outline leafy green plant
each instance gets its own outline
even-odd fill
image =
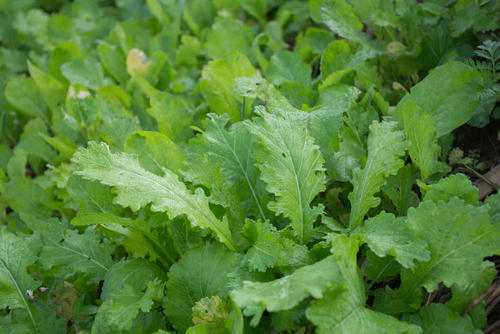
[[[171,0],[125,1],[0,0],[0,333],[122,333],[234,333],[480,333],[493,319],[484,297],[498,273],[492,259],[500,254],[499,194],[490,195],[483,203],[470,179],[450,168],[457,164],[488,168],[481,155],[452,149],[454,135],[466,123],[480,128],[495,121],[498,96],[499,42],[492,42],[500,24],[500,13],[497,1],[420,2],[416,1],[336,0],[287,1],[279,0]]]

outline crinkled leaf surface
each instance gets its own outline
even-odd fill
[[[241,77],[251,77],[255,75],[256,71],[250,62],[247,57],[236,51],[234,51],[223,57],[210,62],[202,69],[202,79],[200,83],[201,92],[208,104],[212,112],[219,114],[227,113],[233,121],[241,120],[242,98],[238,98],[233,95],[233,88],[236,83],[235,79]],[[252,101],[247,99],[244,113],[249,113]]]
[[[41,242],[36,236],[26,237],[17,236],[9,232],[5,228],[0,228],[0,308],[7,308],[14,309],[21,308],[26,310],[28,314],[34,329],[39,330],[28,300],[27,290],[33,290],[40,286],[40,282],[35,281],[30,275],[28,271],[28,266],[33,264],[37,259],[37,255],[41,247]]]
[[[322,299],[312,302],[306,313],[307,318],[316,325],[318,334],[369,333],[377,333],[396,334],[403,333],[416,334],[421,333],[419,327],[406,323],[388,315],[374,311],[366,307],[366,295],[364,282],[356,261],[356,256],[359,250],[360,240],[355,237],[339,236],[332,236],[332,251],[337,257],[339,267],[345,282],[344,286],[331,288],[327,291]]]
[[[233,300],[237,303],[239,307],[244,308],[244,314],[247,316],[253,316],[251,323],[254,327],[258,324],[265,309],[271,312],[281,311],[291,309],[308,296],[310,295],[316,298],[322,298],[325,291],[329,287],[342,285],[343,281],[335,256],[330,256],[314,264],[300,268],[291,274],[274,281],[268,282],[253,282],[245,281],[242,288],[231,293]]]
[[[397,219],[393,214],[383,212],[378,215],[365,221],[365,225],[356,231],[361,234],[363,239],[374,253],[381,257],[388,255],[394,256],[397,261],[406,268],[412,268],[415,260],[422,261],[428,261],[430,257],[426,242],[413,236],[404,220]]]
[[[323,165],[324,161],[318,148],[309,134],[299,112],[294,113],[290,112],[279,115],[261,111],[261,119],[255,119],[247,124],[250,131],[261,139],[261,145],[254,155],[261,173],[262,179],[266,182],[268,190],[277,196],[276,201],[269,203],[269,208],[278,214],[282,214],[290,219],[293,230],[300,243],[307,242],[311,238],[313,230],[313,224],[318,215],[322,212],[322,206],[310,206],[311,202],[318,193],[324,189],[325,175]]]
[[[233,272],[238,265],[237,255],[218,245],[208,243],[204,246],[187,251],[176,264],[171,267],[168,275],[167,290],[166,297],[163,303],[165,313],[174,326],[178,331],[182,332],[192,325],[191,308],[196,304],[194,303],[205,297],[217,296],[221,297],[226,296],[230,291],[230,279],[229,274]]]
[[[411,158],[414,163],[421,171],[422,179],[425,180],[430,176],[446,167],[447,166],[437,160],[441,153],[441,148],[437,143],[437,139],[435,123],[434,119],[428,114],[422,113],[419,107],[409,100],[403,107],[403,122],[405,134],[409,144],[408,150]]]
[[[400,168],[404,165],[404,161],[400,158],[405,154],[406,146],[403,132],[396,130],[396,123],[384,121],[382,122],[373,122],[370,126],[370,132],[368,138],[368,154],[366,162],[363,169],[355,171],[352,179],[352,183],[354,187],[353,191],[349,194],[349,199],[351,203],[351,210],[349,222],[351,227],[360,226],[368,210],[379,205],[380,199],[374,196],[381,188],[384,184],[387,177],[391,175],[395,175]]]
[[[214,160],[220,163],[219,169],[224,178],[224,188],[217,192],[222,194],[218,196],[219,203],[227,207],[231,207],[231,202],[224,201],[224,197],[229,197],[231,193],[236,194],[236,201],[240,203],[250,200],[251,205],[262,219],[266,219],[262,187],[261,183],[258,178],[258,171],[251,156],[253,150],[257,143],[258,139],[253,135],[240,123],[234,125],[229,129],[225,129],[230,117],[226,115],[217,116],[219,115],[211,114],[210,118],[207,122],[204,132],[191,142],[191,150],[197,154],[193,157],[196,159],[202,154],[206,154],[208,160]],[[208,187],[212,187],[213,179],[208,173],[202,173],[209,167],[202,168],[198,168],[196,160],[192,160],[187,169],[185,174],[195,181],[197,180]]]
[[[437,203],[426,201],[420,204],[418,208],[411,208],[408,212],[408,225],[415,236],[426,241],[430,252],[430,260],[425,262],[419,262],[412,270],[404,269],[401,274],[402,285],[398,290],[390,292],[384,305],[380,305],[379,309],[397,313],[398,306],[405,305],[401,312],[406,308],[413,309],[420,307],[421,286],[429,292],[435,291],[440,281],[450,288],[453,284],[457,286],[466,286],[477,280],[477,274],[483,270],[484,258],[499,252],[500,238],[500,231],[492,225],[486,207],[476,207],[466,204],[458,198],[453,198],[446,202],[441,201]]]
[[[449,309],[443,304],[434,303],[425,307],[420,310],[418,316],[413,316],[409,317],[410,321],[422,327],[422,330],[427,334],[479,334],[483,332],[478,329],[476,331],[469,316],[462,317],[458,314]]]
[[[50,268],[60,266],[64,277],[79,272],[89,277],[91,282],[98,282],[103,279],[107,271],[111,266],[113,262],[111,257],[114,247],[108,240],[100,241],[95,231],[90,229],[86,230],[83,234],[79,234],[78,231],[68,229],[66,225],[56,220],[52,220],[48,222],[46,227],[42,233],[42,240],[44,245],[40,254],[40,261],[45,267]]]
[[[79,170],[75,173],[91,180],[97,180],[104,184],[117,187],[118,195],[115,200],[120,205],[136,210],[150,203],[152,211],[166,211],[172,219],[179,215],[187,215],[193,225],[209,229],[214,232],[220,241],[227,245],[230,249],[234,249],[231,234],[226,222],[220,220],[213,214],[208,206],[208,200],[200,188],[193,195],[172,171],[163,168],[165,175],[161,177],[145,170],[140,166],[136,158],[126,153],[112,153],[106,144],[89,143],[89,148],[78,150],[72,161],[76,164]],[[136,195],[141,192],[141,196]]]

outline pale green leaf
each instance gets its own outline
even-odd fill
[[[293,53],[289,51],[282,51],[272,55],[269,65],[266,69],[266,75],[272,82],[274,84],[278,86],[286,82],[296,82],[307,88],[311,88],[311,72],[312,70],[310,65],[303,62],[301,57],[297,53]]]
[[[254,99],[246,99],[246,109],[242,113],[243,105],[242,106],[243,98],[233,96],[233,89],[236,83],[235,79],[242,77],[253,77],[256,73],[255,69],[247,58],[240,53],[235,51],[221,58],[212,61],[205,65],[202,71],[202,78],[200,82],[201,93],[208,104],[212,112],[219,114],[227,113],[233,121],[237,121],[241,119],[241,114],[249,114]]]
[[[192,320],[192,308],[196,302],[205,297],[217,296],[221,297],[225,296],[229,293],[230,289],[229,285],[230,279],[228,275],[236,269],[238,262],[236,254],[225,249],[217,245],[207,243],[205,246],[187,251],[178,262],[171,267],[168,275],[167,290],[166,298],[163,303],[165,313],[174,326],[179,332],[183,332],[189,327],[193,325]]]
[[[90,282],[98,282],[103,279],[112,264],[111,254],[115,247],[106,239],[101,242],[95,231],[90,229],[86,230],[83,234],[79,234],[78,231],[69,229],[64,223],[60,222],[56,219],[52,219],[48,221],[42,234],[43,247],[40,256],[40,262],[44,267],[49,268],[57,267],[62,274],[60,275],[64,278],[78,272],[88,277]]]
[[[259,322],[264,310],[271,312],[276,312],[290,309],[297,305],[303,300],[310,295],[316,298],[322,298],[325,291],[329,287],[341,285],[343,281],[335,256],[330,256],[314,264],[300,268],[291,274],[270,282],[253,282],[245,281],[242,288],[231,293],[233,300],[237,303],[239,307],[244,308],[244,314],[247,316],[252,316],[251,325],[256,326]]]
[[[414,238],[407,225],[404,220],[399,220],[392,214],[382,211],[380,214],[367,220],[364,226],[355,231],[361,234],[363,240],[377,256],[381,257],[392,255],[404,268],[410,268],[414,266],[414,261],[428,261],[430,257],[426,242],[423,240]]]
[[[411,89],[411,93],[406,95],[398,104],[394,115],[397,120],[401,122],[403,117],[403,109],[407,101],[411,101],[419,107],[424,114],[429,114],[435,120],[437,137],[440,137],[451,132],[451,131],[465,123],[471,118],[476,108],[478,102],[477,95],[482,88],[482,79],[479,72],[466,64],[459,62],[449,62],[432,70],[429,75]]]
[[[387,177],[391,175],[395,175],[400,168],[404,166],[404,161],[400,158],[405,154],[406,146],[403,132],[396,130],[396,123],[384,121],[380,123],[374,121],[370,126],[370,132],[368,138],[368,156],[364,168],[353,173],[352,183],[354,187],[353,191],[349,195],[349,199],[351,203],[351,210],[349,223],[351,227],[360,226],[365,216],[369,209],[378,206],[380,202],[380,198],[374,197],[384,184]]]
[[[434,303],[421,309],[417,315],[412,315],[408,317],[410,321],[420,326],[425,334],[479,334],[483,333],[480,329],[475,330],[475,329],[469,316],[462,317],[458,314],[449,309],[443,304]]]
[[[30,237],[26,236],[17,236],[9,232],[4,228],[0,228],[0,308],[4,309],[8,307],[12,310],[19,308],[25,309],[29,316],[32,326],[36,332],[38,329],[38,325],[33,315],[31,306],[28,301],[28,290],[34,290],[40,286],[40,283],[34,280],[30,275],[28,271],[28,266],[34,263],[37,259],[37,255],[41,247],[41,243],[39,239],[36,235]]]
[[[420,204],[418,208],[410,208],[408,212],[408,225],[416,237],[427,241],[431,256],[430,261],[420,262],[412,269],[403,269],[401,273],[401,286],[399,290],[389,292],[384,303],[379,305],[378,309],[396,313],[417,309],[420,305],[422,292],[421,287],[423,287],[429,292],[435,291],[441,282],[448,287],[464,287],[476,281],[478,273],[483,270],[485,257],[498,253],[500,249],[500,231],[492,225],[486,207],[477,207],[466,204],[458,198],[453,198],[446,202],[441,201],[437,203],[426,201]]]
[[[176,173],[184,166],[185,159],[186,159],[184,151],[178,146],[168,137],[160,133],[151,131],[137,131],[129,137],[125,143],[124,152],[135,154],[138,158],[139,162],[144,169],[161,176],[164,174],[162,169],[167,168]]]
[[[261,173],[261,178],[266,182],[268,191],[276,195],[276,201],[269,203],[268,207],[278,214],[282,214],[290,219],[293,230],[300,243],[308,242],[312,235],[314,222],[323,209],[321,205],[310,207],[311,203],[318,193],[324,189],[325,175],[323,165],[324,161],[318,147],[314,143],[313,138],[308,134],[303,114],[299,112],[283,112],[279,115],[260,111],[261,118],[247,123],[249,130],[261,139],[261,145],[254,155]]]
[[[107,145],[103,143],[99,144],[91,142],[88,149],[81,149],[76,152],[72,160],[78,167],[77,174],[91,180],[97,180],[104,184],[116,187],[117,191],[116,203],[136,211],[152,202],[151,210],[159,212],[167,212],[172,219],[180,215],[186,215],[194,226],[210,229],[217,237],[221,241],[231,249],[235,249],[227,222],[219,220],[212,212],[208,205],[208,200],[201,189],[197,189],[195,194],[191,193],[173,172],[167,169],[163,169],[165,175],[161,177],[143,169],[136,158],[126,153],[112,153]]]
[[[217,115],[211,114],[206,124],[204,132],[191,142],[191,149],[195,154],[191,157],[185,174],[196,183],[200,182],[214,191],[213,195],[219,204],[229,208],[234,205],[246,208],[250,206],[257,212],[260,218],[266,219],[263,196],[263,188],[258,176],[258,172],[252,159],[251,154],[257,142],[257,138],[250,133],[240,122],[235,124],[229,129],[225,129],[230,117],[226,115]],[[214,167],[219,171],[223,179],[221,189],[213,188],[218,184],[212,176],[206,170]],[[208,165],[200,163],[200,155],[207,155]],[[235,196],[234,200],[228,201],[224,199]]]
[[[460,198],[469,204],[476,205],[478,204],[479,190],[470,180],[466,175],[459,173],[440,179],[437,183],[429,185],[419,182],[419,185],[423,194],[424,194],[423,198],[426,202],[428,200],[437,203],[440,201],[446,201],[451,197],[455,196]]]
[[[91,57],[85,58],[78,58],[70,62],[63,64],[61,68],[62,73],[67,80],[72,84],[80,84],[90,89],[96,90],[101,87],[105,86],[106,84],[101,64],[95,59]]]
[[[437,142],[436,127],[434,119],[428,114],[423,113],[417,105],[409,100],[403,107],[403,124],[406,137],[409,143],[408,151],[413,163],[419,168],[424,181],[433,174],[442,170],[446,170],[446,165],[437,160],[441,153],[441,148]]]
[[[306,313],[307,318],[317,326],[316,333],[323,334],[364,333],[375,334],[398,334],[402,333],[415,334],[421,333],[418,327],[404,322],[385,314],[376,312],[366,307],[366,293],[363,278],[359,269],[356,258],[359,248],[360,242],[355,236],[351,237],[335,235],[331,238],[333,252],[337,258],[340,271],[344,278],[345,286],[329,288],[322,299],[312,302]]]

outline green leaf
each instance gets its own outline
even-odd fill
[[[466,175],[459,173],[440,179],[436,184],[427,185],[419,182],[419,185],[423,194],[424,194],[423,199],[426,201],[432,201],[436,203],[440,201],[447,201],[451,197],[457,197],[469,204],[476,205],[478,204],[479,190],[470,180]]]
[[[90,214],[80,215],[74,218],[71,222],[72,225],[79,226],[100,225],[109,230],[122,235],[126,238],[120,242],[128,253],[134,256],[143,258],[149,255],[149,258],[152,262],[158,260],[166,267],[175,262],[175,257],[166,251],[159,240],[159,236],[154,233],[150,224],[144,221],[140,220],[125,218],[105,213]]]
[[[261,24],[265,24],[266,22],[267,4],[266,0],[239,0],[239,3],[242,8],[247,12],[259,20]]]
[[[396,208],[399,215],[406,215],[408,208],[418,206],[419,200],[417,194],[412,190],[415,183],[415,169],[410,163],[401,168],[396,175],[388,176],[386,183],[382,188],[383,193],[390,199]]]
[[[156,265],[148,261],[141,259],[133,259],[129,260],[124,260],[114,264],[110,268],[106,273],[104,279],[104,283],[102,288],[101,299],[105,301],[111,298],[114,290],[118,290],[126,286],[130,287],[134,291],[143,291],[147,286],[148,282],[158,279],[164,281],[166,280],[165,273]]]
[[[175,142],[182,141],[192,136],[192,130],[188,127],[191,124],[195,108],[191,100],[184,96],[171,94],[164,92],[160,92],[150,98],[151,108],[147,110],[157,121],[159,130]]]
[[[476,97],[481,89],[482,83],[482,79],[480,73],[469,66],[459,62],[450,62],[435,68],[429,75],[411,89],[411,93],[406,95],[398,104],[394,113],[395,119],[402,123],[404,105],[409,101],[417,105],[423,113],[432,116],[435,122],[437,138],[449,133],[456,128],[466,123],[472,116],[476,108],[478,101]]]
[[[48,120],[47,106],[34,80],[22,77],[10,77],[5,88],[5,97],[9,104],[13,106],[15,110],[33,117],[40,117],[44,120]]]
[[[172,171],[177,173],[184,165],[185,159],[186,159],[184,151],[180,148],[171,140],[166,136],[160,133],[151,131],[137,131],[128,138],[125,144],[124,150],[125,152],[135,154],[138,158],[140,164],[145,169],[160,176],[164,174],[162,169],[167,168]]]
[[[362,33],[363,25],[354,12],[352,7],[346,0],[330,0],[321,8],[321,19],[326,26],[335,33],[346,39],[361,43],[362,44],[368,44],[367,36]]]
[[[91,180],[97,180],[104,184],[116,187],[117,191],[116,203],[136,211],[152,202],[151,210],[159,212],[167,212],[172,219],[179,215],[187,215],[193,226],[210,229],[217,237],[221,241],[231,249],[235,249],[227,222],[219,220],[212,212],[208,205],[208,200],[201,189],[197,189],[195,194],[191,193],[173,172],[167,169],[163,169],[165,175],[161,177],[144,170],[139,164],[137,159],[126,153],[112,153],[107,145],[103,143],[99,144],[91,142],[88,149],[81,149],[76,152],[72,160],[78,167],[76,174]]]
[[[300,268],[291,274],[270,282],[253,282],[245,281],[242,288],[231,293],[233,299],[239,307],[244,308],[244,314],[247,316],[252,316],[251,325],[256,326],[259,322],[264,311],[274,312],[288,310],[299,304],[303,300],[310,295],[316,298],[322,298],[325,291],[329,287],[341,285],[343,281],[335,256],[330,256],[314,264]]]
[[[66,224],[60,222],[56,219],[49,220],[42,234],[43,247],[40,256],[40,262],[44,267],[49,268],[57,267],[61,271],[64,278],[78,272],[86,276],[90,282],[98,283],[102,279],[113,263],[111,258],[111,254],[114,250],[114,246],[105,239],[101,243],[95,231],[88,229],[81,235],[77,231],[68,229]]]
[[[116,48],[104,43],[98,44],[97,51],[100,59],[105,72],[111,76],[114,80],[120,83],[126,83],[128,79],[128,74],[126,70],[126,65],[125,58],[121,52]]]
[[[261,219],[266,219],[263,195],[263,188],[258,178],[258,172],[251,156],[258,139],[250,133],[241,123],[236,123],[227,130],[226,126],[229,120],[228,115],[220,115],[210,114],[203,133],[191,142],[191,150],[196,153],[188,165],[188,169],[184,174],[194,182],[203,184],[212,189],[216,202],[230,208],[233,201],[224,200],[234,194],[236,205],[246,208],[248,204],[256,210]],[[217,161],[214,167],[220,172],[223,179],[222,189],[214,189],[214,179],[206,170],[215,164],[199,166],[200,155],[207,155],[207,161]],[[243,212],[245,217],[247,212]]]
[[[0,308],[4,308],[8,307],[12,310],[19,308],[25,309],[28,314],[34,330],[38,332],[38,325],[33,315],[31,306],[28,302],[28,290],[32,291],[39,287],[40,283],[34,280],[30,275],[28,271],[28,266],[34,263],[37,259],[37,255],[41,247],[40,239],[35,235],[30,237],[24,236],[17,236],[9,232],[4,228],[0,228]]]
[[[330,74],[350,68],[350,64],[352,59],[351,49],[347,43],[343,40],[336,40],[329,44],[322,56],[321,61],[321,77],[324,81]]]
[[[485,257],[498,253],[500,242],[500,231],[492,225],[486,207],[476,207],[466,204],[458,198],[452,198],[447,202],[441,201],[437,203],[426,201],[420,204],[418,208],[411,208],[408,212],[408,225],[416,237],[427,241],[431,256],[430,261],[418,263],[412,270],[404,269],[401,273],[401,288],[386,297],[392,299],[379,307],[379,309],[394,312],[393,305],[404,305],[403,310],[397,306],[400,312],[416,309],[420,306],[421,287],[425,288],[429,293],[437,289],[440,282],[450,288],[454,284],[458,287],[463,287],[475,281],[479,272],[483,270]]]
[[[98,311],[96,318],[101,317],[105,319],[108,326],[118,330],[123,330],[130,329],[133,325],[139,311],[145,312],[149,312],[153,306],[154,300],[160,300],[163,296],[164,284],[159,281],[150,281],[147,285],[145,292],[142,292],[127,284],[126,284],[120,289],[115,289],[111,294],[109,298]]]
[[[491,286],[497,274],[497,271],[493,262],[483,262],[481,271],[478,272],[475,280],[466,285],[460,286],[455,285],[451,287],[452,292],[452,296],[450,300],[446,302],[446,306],[450,309],[458,313],[462,313],[481,295]],[[485,313],[485,308],[486,304],[484,301],[475,307],[481,309]]]
[[[494,224],[500,224],[500,193],[495,193],[497,194],[491,195],[485,200],[485,202],[488,206],[491,219]]]
[[[171,267],[168,275],[167,290],[166,298],[163,303],[165,313],[174,326],[179,332],[183,332],[189,327],[193,325],[192,320],[192,312],[191,310],[195,303],[205,297],[217,296],[222,297],[226,296],[231,289],[229,288],[230,279],[228,275],[236,269],[238,262],[236,254],[229,251],[215,244],[207,244],[205,246],[187,251],[178,262]]]
[[[389,1],[379,0],[353,0],[351,2],[353,6],[354,11],[362,20],[368,24],[372,25],[376,25],[382,27],[399,27],[399,21],[394,10],[394,3]]]
[[[355,237],[349,237],[335,234],[332,238],[332,252],[336,255],[340,271],[344,278],[345,286],[329,288],[323,298],[312,302],[310,307],[306,311],[306,317],[317,326],[316,333],[321,334],[366,333],[377,333],[394,334],[405,333],[416,334],[421,333],[418,327],[398,320],[388,315],[371,310],[366,307],[366,293],[362,275],[357,265],[356,257],[359,249],[360,241]]]
[[[483,332],[478,329],[476,331],[469,316],[461,317],[459,314],[452,311],[442,304],[434,303],[422,308],[417,315],[410,316],[408,320],[422,327],[424,333],[429,334],[479,334]]]
[[[323,211],[323,207],[319,205],[312,207],[310,205],[316,195],[324,189],[325,175],[322,156],[312,137],[308,134],[302,113],[296,112],[283,112],[280,116],[263,111],[259,111],[261,118],[247,123],[249,130],[261,139],[261,145],[254,155],[261,173],[261,178],[266,182],[268,191],[276,195],[276,201],[269,203],[268,207],[278,214],[282,214],[292,221],[291,225],[300,243],[307,243],[313,235],[313,224],[319,214]]]
[[[53,110],[61,103],[63,102],[66,94],[66,90],[63,84],[61,83],[55,78],[45,73],[36,67],[28,61],[28,66],[29,72],[45,101],[49,107]]]
[[[237,51],[243,55],[248,53],[248,49],[252,39],[252,34],[250,29],[240,20],[226,19],[220,19],[212,27],[207,36],[207,40],[204,46],[208,57],[214,59],[222,57],[227,55],[234,51]]]
[[[227,113],[231,118],[232,121],[236,121],[241,120],[243,98],[236,98],[233,94],[233,88],[236,83],[235,79],[242,77],[251,77],[255,75],[256,71],[247,58],[238,52],[233,52],[225,56],[216,60],[212,61],[205,65],[202,71],[202,78],[200,84],[201,93],[208,104],[212,112],[219,114]],[[253,99],[246,99],[244,115],[250,112]]]
[[[312,70],[310,65],[303,62],[301,57],[297,53],[293,53],[289,51],[280,51],[272,56],[269,64],[266,70],[266,75],[272,82],[274,84],[278,86],[283,83],[288,82],[296,82],[307,88],[311,88],[311,72]]]
[[[35,118],[30,120],[25,126],[21,139],[16,146],[16,150],[21,149],[28,154],[42,159],[45,161],[50,161],[55,158],[56,154],[52,148],[46,143],[42,139],[41,135],[47,135],[48,131],[47,127],[43,121],[39,118]]]
[[[380,123],[374,121],[370,126],[370,132],[368,138],[368,156],[364,168],[353,173],[352,183],[354,187],[353,191],[349,195],[349,199],[351,203],[351,210],[349,223],[352,228],[361,225],[365,215],[369,209],[378,206],[380,202],[380,198],[374,197],[384,184],[387,177],[391,175],[395,175],[400,168],[404,166],[404,161],[400,159],[405,153],[406,147],[403,132],[396,130],[396,123],[384,121]]]
[[[111,190],[111,188],[96,181],[87,180],[79,176],[72,174],[69,178],[66,185],[66,189],[71,198],[77,203],[78,207],[82,213],[115,213],[117,214],[121,212],[121,207],[113,203],[114,196]]]
[[[256,222],[251,220],[247,220],[242,233],[247,240],[252,246],[247,252],[246,256],[250,269],[264,272],[269,268],[276,266],[283,268],[294,268],[309,264],[310,260],[309,254],[306,247],[297,244],[291,240],[284,237],[271,225],[267,223]]]
[[[14,154],[10,158],[7,164],[6,169],[8,175],[11,179],[18,178],[25,178],[26,175],[27,153],[22,149],[19,148],[14,150]]]
[[[406,223],[402,220],[397,219],[393,214],[382,212],[375,217],[366,220],[364,226],[355,230],[362,235],[362,238],[376,255],[380,257],[391,255],[405,268],[410,268],[414,266],[414,261],[426,261],[430,260],[430,255],[427,249],[427,243],[423,240],[414,238]]]
[[[61,66],[62,73],[67,80],[72,84],[80,84],[90,89],[96,90],[106,85],[102,68],[100,63],[92,57],[88,57],[86,58],[78,58]]]
[[[424,181],[430,176],[439,171],[446,170],[447,166],[443,163],[439,162],[438,158],[441,154],[441,147],[437,144],[436,128],[434,119],[428,114],[423,113],[417,105],[410,101],[403,106],[403,121],[404,129],[409,145],[408,150],[413,163],[419,168]]]

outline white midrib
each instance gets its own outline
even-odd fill
[[[38,328],[28,303],[25,297],[23,292],[20,288],[16,280],[9,269],[6,265],[4,261],[0,258],[0,263],[9,276],[15,287],[19,296],[21,297],[22,301],[25,306],[29,316],[34,328],[35,332],[38,332]]]

